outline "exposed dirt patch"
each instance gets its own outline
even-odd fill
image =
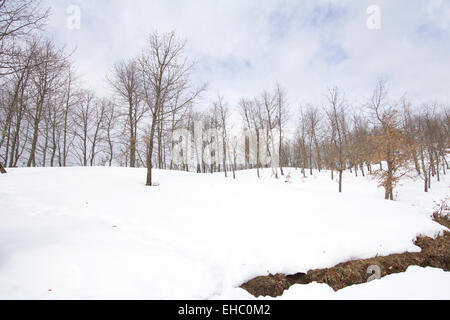
[[[409,266],[433,267],[442,269],[445,271],[450,271],[450,233],[446,232],[444,235],[434,239],[427,237],[421,237],[416,240],[415,244],[421,248],[423,252],[417,253],[406,253],[374,258],[365,260],[356,260],[340,264],[330,269],[312,270],[306,274],[302,273],[291,275],[280,274],[258,277],[240,286],[256,297],[265,296],[277,297],[282,295],[284,291],[296,284],[308,284],[314,282],[323,283],[327,284],[336,291],[351,285],[366,283],[371,275],[367,273],[369,267],[375,265],[380,267],[382,277],[392,274],[405,272]],[[450,220],[443,218],[435,217],[435,221],[450,229]]]

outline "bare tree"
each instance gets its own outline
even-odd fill
[[[173,159],[174,155],[173,152],[175,145],[173,138],[172,140],[175,131],[182,128],[188,128],[191,132],[195,140],[194,125],[195,125],[194,120],[195,116],[191,107],[187,108],[179,109],[177,108],[178,104],[176,98],[175,103],[171,103],[169,106],[169,113],[168,120],[170,128],[169,129],[170,139],[171,143],[170,148],[172,152],[169,167],[171,171],[174,167],[174,163]],[[197,146],[194,140],[194,151],[198,157],[197,149],[196,151]],[[190,168],[186,160],[185,168],[187,170]],[[197,165],[201,162],[197,161]]]
[[[271,159],[272,174],[278,179],[278,171],[275,165],[275,160],[276,154],[274,153],[279,151],[275,149],[275,139],[273,131],[276,127],[277,123],[277,96],[271,94],[267,91],[264,91],[261,96],[261,103],[265,112],[261,116],[260,120],[263,124],[262,127],[265,127],[266,150]]]
[[[219,124],[222,137],[222,146],[223,150],[222,155],[223,168],[226,178],[227,176],[227,161],[230,161],[233,173],[233,177],[235,178],[235,169],[233,161],[230,156],[230,150],[228,145],[229,139],[228,132],[230,112],[228,107],[221,96],[219,95],[217,102],[214,103],[214,107],[219,115]]]
[[[94,104],[94,93],[90,91],[83,91],[79,94],[81,95],[80,103],[75,113],[74,112],[73,122],[75,126],[73,130],[73,133],[77,138],[75,154],[79,161],[81,166],[87,166],[89,162],[90,155],[89,154],[90,149],[89,144],[90,134],[92,130],[93,124]]]
[[[345,104],[344,99],[337,87],[333,87],[335,88],[330,89],[328,95],[328,105],[327,114],[330,125],[333,134],[331,139],[334,145],[336,158],[336,168],[339,174],[339,192],[341,193],[343,189],[342,186],[343,173],[346,167],[345,150],[345,131],[346,133]]]
[[[61,49],[57,49],[52,41],[47,40],[42,43],[35,58],[37,66],[35,72],[33,73],[32,80],[36,91],[35,95],[34,106],[29,113],[32,123],[32,136],[29,159],[28,158],[27,167],[36,166],[36,152],[40,130],[40,125],[45,113],[45,108],[49,99],[49,95],[53,94],[56,89],[60,87],[61,77],[60,78],[61,72],[67,65],[67,58]]]
[[[321,115],[319,109],[311,105],[309,105],[305,113],[307,124],[307,128],[309,147],[309,155],[310,175],[314,174],[313,173],[314,162],[313,160],[314,156],[313,147],[315,151],[316,168],[321,172],[322,167],[322,160],[320,147],[318,134],[320,123]]]
[[[114,158],[114,146],[116,142],[116,136],[115,132],[116,124],[118,117],[115,104],[110,101],[106,101],[107,105],[105,110],[104,121],[105,138],[107,145],[107,157],[108,155],[107,162],[111,168]]]
[[[35,0],[16,0],[12,1],[6,0],[0,0],[0,76],[8,75],[16,72],[21,68],[26,68],[29,66],[21,64],[22,60],[18,60],[15,58],[23,53],[20,49],[20,45],[37,31],[42,29],[50,13],[49,9],[42,9],[41,1]],[[33,61],[37,63],[40,61]]]
[[[280,159],[280,167],[281,175],[284,176],[283,165],[282,161],[283,157],[282,158],[283,150],[283,128],[287,121],[288,116],[286,92],[281,86],[281,85],[277,83],[275,95],[276,96],[277,114],[277,124],[279,132],[279,150],[278,154]]]
[[[242,99],[239,104],[241,111],[241,115],[245,122],[248,130],[249,134],[247,145],[247,151],[246,158],[248,162],[255,164],[258,178],[260,177],[261,163],[261,143],[263,138],[264,130],[264,125],[262,104],[256,99],[250,100],[246,99]],[[252,140],[255,140],[255,148],[251,148]]]
[[[296,150],[297,166],[301,167],[302,173],[304,178],[306,178],[306,169],[309,156],[308,155],[307,139],[308,125],[308,121],[304,111],[301,107],[300,109],[300,116],[299,116],[296,141]]]
[[[105,99],[102,99],[94,101],[95,107],[93,114],[93,127],[92,134],[88,136],[89,141],[91,146],[90,157],[90,166],[94,166],[96,157],[99,152],[98,144],[103,140],[102,132],[104,128],[104,123],[109,102]]]
[[[30,85],[30,79],[33,71],[32,62],[36,54],[36,50],[38,45],[38,41],[31,41],[24,50],[23,55],[18,56],[14,59],[24,60],[16,64],[27,67],[14,68],[15,72],[9,76],[8,80],[3,87],[8,89],[5,93],[8,97],[4,104],[6,106],[4,118],[5,120],[2,127],[0,139],[0,149],[6,141],[5,155],[4,160],[6,165],[8,161],[8,151],[10,152],[9,157],[9,167],[15,167],[22,153],[20,150],[23,146],[21,148],[21,141],[24,140],[23,127],[27,113],[27,109],[28,93]],[[8,82],[12,86],[8,87]]]
[[[121,100],[127,104],[127,113],[126,111],[127,124],[129,132],[129,155],[130,167],[136,167],[136,147],[138,136],[138,126],[140,122],[147,110],[142,106],[142,79],[139,73],[139,63],[135,60],[131,60],[126,62],[122,61],[114,66],[113,74],[109,81],[109,83]]]
[[[365,173],[364,165],[367,164],[368,169],[369,173],[371,171],[369,158],[370,158],[369,151],[370,153],[369,144],[368,137],[369,137],[367,121],[361,116],[357,115],[353,115],[353,132],[351,132],[351,151],[349,147],[349,154],[353,161],[352,161],[355,165],[355,175],[358,176],[358,165],[361,172],[364,177]]]
[[[185,42],[177,39],[175,32],[166,33],[161,35],[156,32],[150,35],[148,42],[148,46],[144,51],[139,61],[142,75],[143,95],[144,100],[150,112],[152,121],[146,141],[147,147],[147,173],[146,186],[152,186],[152,177],[154,142],[156,131],[166,115],[173,111],[167,110],[167,104],[176,98],[179,100],[175,109],[180,109],[188,107],[195,102],[199,95],[205,88],[191,90],[190,76],[193,66],[184,56]]]
[[[62,97],[61,106],[62,106],[61,123],[62,129],[61,141],[59,141],[58,152],[58,157],[59,165],[65,167],[67,164],[69,155],[73,142],[75,135],[70,134],[72,123],[73,115],[75,107],[80,101],[80,95],[75,92],[74,87],[75,78],[74,73],[71,67],[68,67],[65,71],[64,75],[65,79],[63,86],[64,93]]]

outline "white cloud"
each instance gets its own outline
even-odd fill
[[[106,92],[105,75],[114,62],[138,54],[145,43],[147,35],[153,30],[165,31],[176,30],[180,36],[188,40],[188,55],[198,60],[196,81],[209,81],[209,90],[205,103],[219,91],[223,93],[232,106],[240,97],[256,95],[264,88],[271,88],[277,80],[288,90],[289,100],[293,106],[309,102],[321,103],[328,86],[340,85],[351,102],[363,102],[370,94],[378,78],[385,76],[389,81],[393,98],[397,98],[405,92],[418,103],[423,101],[440,100],[446,103],[450,102],[449,77],[450,63],[450,3],[443,1],[406,2],[402,1],[295,1],[221,0],[121,1],[117,0],[75,1],[45,0],[53,9],[53,16],[48,30],[61,42],[78,48],[74,57],[87,86]],[[368,30],[366,26],[367,15],[366,8],[373,4],[379,5],[382,13],[382,29],[378,31]],[[72,4],[80,5],[81,11],[81,30],[72,31],[66,28],[66,7]]]

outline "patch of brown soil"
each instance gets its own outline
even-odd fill
[[[392,274],[405,272],[409,266],[433,267],[442,269],[445,271],[450,271],[450,233],[445,231],[445,234],[435,239],[427,237],[421,237],[416,240],[415,244],[421,248],[423,252],[417,253],[406,253],[374,258],[365,260],[358,260],[346,262],[329,269],[311,270],[307,274],[301,273],[293,275],[276,274],[262,277],[258,277],[240,286],[256,297],[265,296],[277,297],[282,295],[284,291],[288,289],[295,284],[308,284],[314,282],[323,283],[327,284],[336,291],[351,285],[366,283],[371,275],[367,273],[369,267],[375,265],[380,267],[382,277]],[[449,228],[450,228],[450,221],[447,219],[434,217],[436,221]]]

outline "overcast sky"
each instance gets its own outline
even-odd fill
[[[416,104],[428,101],[450,102],[450,1],[431,0],[397,1],[393,0],[381,1],[342,0],[338,1],[296,0],[289,1],[251,0],[86,0],[44,0],[53,13],[48,29],[57,41],[77,50],[74,59],[86,87],[95,89],[102,94],[108,94],[105,76],[115,62],[139,54],[151,30],[166,31],[176,30],[179,36],[188,40],[187,54],[198,62],[194,78],[197,83],[207,82],[209,89],[202,102],[206,105],[219,91],[232,106],[242,97],[250,97],[258,94],[265,88],[271,89],[278,80],[286,89],[291,107],[309,103],[321,104],[328,87],[337,85],[345,92],[349,102],[356,104],[366,101],[371,94],[378,79],[382,78],[388,81],[392,98],[398,98],[405,93]],[[381,29],[369,29],[366,24],[371,15],[366,12],[370,5],[378,5],[381,11]],[[67,26],[69,5],[78,5],[81,13],[80,29],[71,30]]]

